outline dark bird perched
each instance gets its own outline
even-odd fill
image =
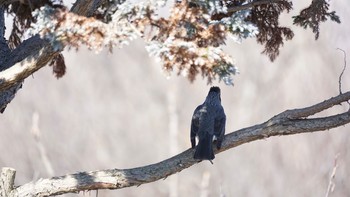
[[[219,87],[211,87],[209,92],[203,104],[199,105],[195,110],[192,118],[191,127],[191,131],[190,136],[192,148],[195,148],[196,144],[196,136],[199,140],[194,155],[194,159],[205,160],[211,161],[215,158],[213,150],[213,145],[212,141],[216,139],[216,148],[220,149],[224,138],[225,130],[226,116],[223,108],[221,104],[220,89]]]

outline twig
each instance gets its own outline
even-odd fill
[[[339,88],[339,93],[342,94],[342,77],[346,69],[347,65],[347,58],[346,53],[343,49],[337,48],[337,50],[341,50],[339,51],[343,52],[344,60],[343,59],[344,63],[343,68],[338,80]],[[350,109],[350,103],[348,100],[347,102],[349,106],[349,111]]]
[[[342,86],[341,80],[342,82],[342,77],[345,71],[347,65],[346,58],[346,53],[343,49],[337,48],[337,50],[341,50],[339,51],[343,52],[344,58],[344,63],[342,71],[339,77],[338,83],[339,85],[339,93],[342,94],[342,90],[341,86]]]

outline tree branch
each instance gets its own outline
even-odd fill
[[[234,12],[242,10],[245,10],[253,7],[256,6],[265,4],[276,3],[283,1],[286,1],[284,0],[262,0],[258,1],[253,1],[246,4],[241,5],[228,8],[227,12]]]
[[[147,183],[153,182],[167,177],[183,170],[199,162],[193,159],[194,149],[189,149],[173,157],[158,163],[146,166],[129,169],[113,169],[89,172],[83,172],[47,179],[41,179],[36,182],[25,184],[14,189],[9,193],[8,197],[27,196],[48,196],[81,191],[86,190],[109,189],[118,189],[126,187],[136,186]],[[304,117],[323,110],[346,101],[350,99],[350,92],[345,93],[337,96],[312,106],[300,109],[288,110],[277,115],[264,123],[236,131],[226,135],[221,150],[215,150],[216,154],[240,145],[257,140],[279,135],[287,135],[326,130],[350,123],[350,111],[332,116],[317,118],[303,119],[291,117]]]
[[[348,101],[350,96],[350,92],[346,92],[346,93],[338,95],[338,96],[331,98],[322,102],[309,107],[300,109],[288,110],[276,116],[278,117],[275,118],[279,119],[283,118],[294,119],[306,117],[313,115],[329,108],[333,107],[334,105],[338,105],[343,102]]]
[[[0,0],[0,6],[6,5],[9,4],[15,0]]]
[[[54,57],[57,52],[54,52],[51,47],[52,46],[47,46],[37,51],[36,50],[34,54],[29,56],[23,60],[13,65],[7,69],[3,71],[0,72],[0,94],[5,90],[9,89],[11,87],[19,81],[23,80],[44,66]]]
[[[6,56],[10,51],[10,50],[7,44],[6,40],[4,36],[5,36],[5,29],[6,31],[5,22],[5,10],[4,6],[0,6],[0,71],[4,69],[3,65],[4,59]]]
[[[77,14],[88,17],[92,16],[92,15],[97,8],[101,5],[102,1],[100,0],[77,0],[73,5],[71,9],[71,11]]]
[[[8,60],[4,64],[5,69],[0,72],[0,94],[4,91],[8,89],[20,81],[22,81],[29,76],[47,64],[59,51],[53,51],[49,43],[39,37],[38,35],[32,37],[25,41],[11,53],[6,55],[9,57],[5,59]],[[100,3],[100,0],[78,0],[74,5],[71,10],[73,12],[79,14],[88,14],[94,11],[97,7],[98,3]]]
[[[4,36],[5,34],[6,27],[5,26],[5,8],[1,3],[0,5],[0,73],[7,68],[5,64],[9,55],[10,53],[11,55],[11,51]],[[3,91],[0,91],[0,112],[1,114],[5,110],[6,106],[14,97],[16,93],[21,87],[22,81],[20,80],[12,85],[12,86]],[[0,85],[2,80],[0,76]]]
[[[4,49],[2,40],[4,40],[7,47],[8,48],[6,41],[1,34],[6,30],[2,19],[4,18],[4,9],[3,5],[9,1],[0,0],[0,58],[0,69],[0,112],[2,113],[6,107],[7,104],[14,98],[16,93],[21,87],[23,80],[47,64],[59,51],[54,51],[47,41],[41,39],[38,35],[32,37],[25,41],[12,52],[9,50],[5,51]],[[101,4],[101,0],[78,0],[70,11],[82,15],[91,15],[97,8]]]
[[[0,71],[0,112],[3,113],[8,103],[10,103],[19,89],[22,87],[23,80],[44,66],[54,57],[57,52],[54,52],[47,42],[43,40],[38,36],[34,36],[23,43],[13,51],[7,54],[5,61],[2,66],[6,69]]]

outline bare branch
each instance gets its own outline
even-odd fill
[[[343,49],[337,48],[339,50],[342,52],[343,52],[344,57],[343,62],[344,65],[338,80],[339,89],[339,93],[342,94],[342,77],[346,69],[347,65],[347,60],[346,60],[347,58],[346,53]],[[350,102],[348,101],[347,102],[347,103],[350,107]],[[349,109],[350,111],[350,108]]]
[[[57,52],[54,52],[50,46],[47,46],[37,52],[33,55],[26,58],[20,62],[17,63],[5,70],[0,72],[0,93],[10,88],[14,85],[23,80],[44,66],[52,59]]]
[[[38,36],[34,36],[25,41],[12,52],[9,50],[5,53],[1,63],[0,76],[0,112],[3,113],[8,103],[11,102],[18,90],[22,87],[22,83],[25,78],[29,76],[37,70],[46,65],[46,63],[51,60],[47,58],[44,62],[42,58],[39,58],[40,54],[46,53],[46,58],[54,56],[55,54],[47,42],[43,40]],[[41,49],[44,47],[43,51]]]
[[[20,62],[25,65],[26,59],[26,58],[30,58],[32,59],[35,54],[40,51],[43,47],[48,47],[49,45],[45,40],[41,39],[39,35],[38,35],[31,37],[26,40],[23,41],[19,46],[9,53],[7,55],[4,59],[3,65],[3,70],[9,68],[14,65],[18,62]],[[0,74],[0,78],[2,77]]]
[[[199,162],[193,159],[194,150],[189,149],[173,157],[158,163],[141,167],[129,169],[113,169],[89,172],[84,172],[46,179],[41,179],[34,183],[30,183],[17,187],[10,193],[9,197],[22,196],[48,196],[81,191],[86,190],[109,189],[118,189],[126,187],[136,186],[147,183],[153,182],[167,177],[183,170]],[[312,114],[319,111],[341,103],[350,99],[350,91],[343,94],[307,108],[291,110],[282,113],[261,124],[239,130],[226,135],[221,150],[215,150],[216,154],[240,145],[257,140],[279,135],[287,135],[326,130],[350,123],[350,111],[331,116],[321,118],[303,119],[288,119],[288,115],[294,117],[297,115],[306,116],[306,114]]]
[[[326,109],[330,108],[343,102],[345,102],[349,100],[350,96],[350,92],[347,92],[343,94],[338,95],[340,96],[333,97],[329,99],[315,105],[308,107],[300,109],[288,110],[276,116],[274,119],[279,119],[283,117],[285,118],[292,119],[296,119],[310,116],[320,112]]]

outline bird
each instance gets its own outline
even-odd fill
[[[216,140],[216,145],[217,149],[221,148],[225,133],[226,116],[223,108],[221,104],[221,98],[220,94],[221,92],[219,87],[214,86],[211,87],[207,96],[203,104],[199,105],[195,110],[192,117],[191,124],[190,139],[192,148],[195,148],[195,152],[193,158],[200,160],[209,160],[212,164],[212,160],[215,158],[213,148],[213,141]],[[198,136],[198,143],[196,147],[196,139]]]

